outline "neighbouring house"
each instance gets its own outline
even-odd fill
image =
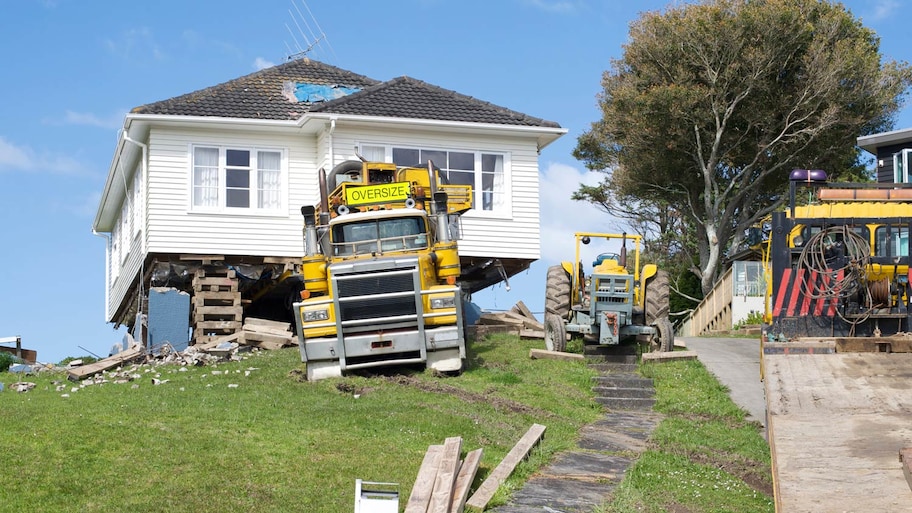
[[[453,182],[474,186],[474,208],[462,217],[461,261],[465,286],[473,293],[528,268],[540,256],[539,151],[567,132],[559,125],[405,76],[382,82],[307,58],[295,60],[208,88],[135,108],[125,117],[92,229],[106,237],[106,321],[132,327],[147,311],[148,292],[153,287],[173,287],[195,294],[191,322],[195,339],[236,330],[246,314],[271,317],[289,303],[303,247],[301,206],[318,202],[318,171],[358,157],[413,166],[431,159]]]
[[[909,166],[912,165],[912,128],[908,128],[864,136],[857,138],[857,145],[875,157],[876,181],[882,183],[912,183],[912,177]]]

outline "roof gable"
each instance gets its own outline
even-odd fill
[[[292,61],[201,90],[135,108],[132,112],[138,114],[281,120],[295,120],[310,112],[315,112],[360,116],[388,117],[505,125],[560,128],[558,123],[533,117],[406,76],[382,82],[307,58]]]

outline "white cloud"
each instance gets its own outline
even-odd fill
[[[66,110],[64,115],[60,118],[47,118],[43,120],[45,124],[54,125],[67,125],[90,126],[107,129],[116,129],[121,127],[127,111],[121,111],[106,117],[100,117],[95,114]]]
[[[152,32],[149,28],[145,27],[126,30],[122,35],[119,40],[105,39],[104,44],[111,53],[116,56],[125,59],[131,59],[139,57],[146,53],[150,54],[156,60],[163,60],[166,56],[156,41]]]
[[[272,67],[276,64],[266,59],[261,57],[257,57],[254,62],[254,67],[256,70],[260,70],[271,67]]]
[[[86,166],[73,157],[62,155],[56,155],[44,152],[40,153],[27,146],[19,146],[0,136],[0,172],[11,171],[45,173],[59,175],[84,176],[96,176]]]
[[[881,21],[892,17],[897,14],[901,4],[896,0],[880,0],[874,3],[873,10],[871,14],[871,21]]]
[[[580,184],[595,185],[601,181],[604,175],[559,163],[549,163],[540,175],[541,257],[543,261],[552,263],[564,260],[573,260],[575,251],[573,234],[577,232],[617,232],[621,223],[616,219],[587,202],[571,200],[571,194],[579,189]]]
[[[538,9],[548,12],[557,13],[572,13],[578,10],[578,2],[566,0],[523,0],[526,4]]]
[[[33,160],[29,154],[29,149],[16,146],[8,141],[4,138],[0,136],[0,171],[9,169],[28,170],[33,166]]]

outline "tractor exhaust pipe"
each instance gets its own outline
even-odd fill
[[[620,267],[626,268],[627,262],[626,236],[626,231],[622,235],[622,243],[619,255],[619,262]]]

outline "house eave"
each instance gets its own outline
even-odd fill
[[[487,134],[496,133],[500,135],[508,134],[513,136],[530,137],[536,138],[539,151],[553,142],[569,131],[565,128],[534,126],[496,124],[469,122],[462,122],[412,118],[366,116],[325,113],[308,113],[301,117],[299,121],[300,126],[306,130],[315,130],[334,120],[338,123],[343,122],[365,126],[406,127],[420,127],[431,128],[444,132],[452,132],[478,134]]]
[[[857,146],[877,157],[877,148],[894,144],[906,142],[912,142],[912,128],[910,128],[857,137]]]

